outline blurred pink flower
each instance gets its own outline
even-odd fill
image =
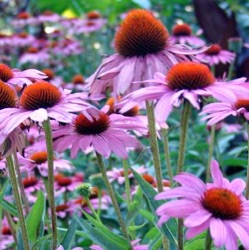
[[[177,24],[173,27],[172,32],[172,34],[170,38],[171,42],[175,44],[178,43],[183,44],[187,44],[193,47],[201,47],[205,45],[205,41],[197,36],[192,34],[192,30],[190,26],[188,24],[184,23],[182,24]]]
[[[213,44],[210,48],[203,53],[197,55],[196,57],[203,62],[205,62],[211,66],[216,65],[220,63],[225,64],[230,63],[233,61],[234,61],[236,55],[233,53],[229,51],[225,50],[222,49],[220,45],[216,44]]]
[[[237,239],[238,237],[245,249],[249,249],[249,237],[248,233],[249,229],[249,220],[248,216],[249,210],[249,203],[242,194],[246,185],[242,179],[236,179],[231,182],[225,178],[224,178],[217,162],[213,160],[211,163],[211,172],[213,180],[213,183],[204,184],[200,179],[193,175],[188,173],[182,173],[173,178],[175,181],[181,184],[181,186],[158,194],[155,199],[160,200],[175,198],[181,198],[181,199],[170,201],[160,206],[157,210],[157,215],[160,216],[159,225],[161,225],[171,217],[180,218],[184,218],[184,225],[188,228],[186,232],[186,238],[191,239],[209,228],[215,247],[219,248],[224,246],[228,249],[238,249]]]

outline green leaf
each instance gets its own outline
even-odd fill
[[[2,189],[1,188],[0,197],[0,204],[2,202],[5,192],[9,184],[9,181],[7,180],[4,185]]]
[[[152,223],[154,223],[154,214],[153,214],[149,211],[144,209],[140,209],[139,211],[139,215],[140,214],[145,218]]]
[[[135,170],[131,169],[135,178],[138,182],[142,189],[142,190],[150,205],[153,213],[156,214],[156,211],[159,206],[163,204],[161,203],[163,202],[155,200],[154,198],[157,193],[148,182],[145,181]],[[176,240],[171,232],[165,223],[158,229],[164,234],[165,234],[171,243],[173,245],[171,246],[176,245]],[[158,218],[155,214],[154,217],[155,224],[157,227]]]
[[[36,242],[40,227],[43,226],[45,214],[45,199],[44,194],[40,191],[39,190],[37,199],[36,201],[28,215],[26,219],[27,231],[29,240],[34,243],[35,242]]]
[[[90,216],[85,213],[86,216],[90,221],[93,225],[93,226],[89,223],[81,218],[75,217],[78,223],[84,230],[88,235],[89,238],[95,243],[99,245],[105,249],[106,250],[118,250],[116,249],[123,250],[127,250],[131,249],[131,247],[128,241],[124,238],[115,234],[99,222],[94,219]]]
[[[134,200],[133,200],[128,208],[128,214],[127,212],[126,222],[127,226],[130,225],[130,224],[135,218],[139,212],[139,210],[141,206],[143,198],[143,194],[141,188],[139,187],[136,194],[134,196]]]
[[[40,246],[49,240],[49,242],[52,238],[52,236],[50,233],[49,235],[45,235],[45,236],[39,238],[34,244],[32,248],[32,250],[36,250],[38,249],[36,248],[41,249]]]
[[[77,224],[77,221],[73,218],[67,231],[61,243],[61,244],[64,248],[64,250],[69,250],[70,248],[71,242],[73,239],[74,238]]]
[[[205,246],[205,240],[206,232],[203,232],[203,233],[199,235],[193,239],[187,242],[184,246],[184,250],[203,250],[203,246]]]
[[[129,226],[128,229],[130,231],[135,231],[144,227],[147,223],[147,222],[142,223],[144,224],[133,226]]]
[[[22,234],[21,231],[20,226],[19,229],[17,231],[17,250],[25,250],[23,244]]]
[[[0,204],[2,207],[4,209],[10,213],[12,215],[16,217],[20,216],[19,215],[14,205],[13,205],[7,201],[6,200],[2,200]]]

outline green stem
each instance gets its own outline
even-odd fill
[[[22,201],[24,205],[24,210],[25,208],[26,216],[29,212],[29,208],[27,198],[25,194],[24,187],[22,180],[22,177],[18,161],[18,159],[16,151],[13,154],[14,160],[14,164],[15,170],[17,174],[17,178],[19,186],[19,187],[21,194]]]
[[[233,75],[233,71],[235,63],[235,60],[231,62],[229,66],[227,78],[227,80],[231,80]]]
[[[108,193],[109,194],[113,204],[113,206],[117,215],[120,226],[124,236],[129,240],[128,233],[124,222],[122,218],[121,212],[119,208],[118,202],[117,202],[113,188],[110,183],[108,179],[108,177],[106,171],[104,162],[102,156],[98,153],[96,151],[96,155],[100,171],[103,177]]]
[[[89,199],[90,198],[85,198],[87,205],[96,219],[102,224],[102,223],[98,215],[92,205]]]
[[[98,215],[100,218],[101,211],[102,197],[102,191],[100,188],[98,191]]]
[[[57,247],[57,226],[55,205],[54,188],[54,164],[53,159],[54,161],[53,149],[52,132],[50,122],[51,121],[47,120],[43,122],[43,126],[45,133],[46,142],[47,150],[48,172],[48,196],[51,212],[52,228],[53,248],[54,249],[58,248]]]
[[[162,133],[163,141],[164,151],[166,163],[167,169],[168,174],[171,185],[173,184],[173,176],[171,164],[170,155],[169,145],[168,136],[168,129],[162,129]]]
[[[155,120],[154,111],[154,107],[153,103],[148,103],[150,102],[146,101],[146,109],[148,121],[149,130],[150,140],[150,144],[151,152],[153,157],[153,161],[156,178],[158,192],[162,192],[163,190],[162,174],[161,169],[160,157],[158,144],[156,130],[155,124],[156,124]]]
[[[211,67],[211,71],[214,77],[215,77],[215,65],[212,65]]]
[[[159,150],[157,137],[156,130],[156,123],[154,113],[154,107],[153,103],[148,103],[150,102],[146,101],[146,108],[148,123],[150,139],[150,146],[153,159],[154,168],[156,177],[157,186],[158,192],[162,192],[163,190],[162,174],[161,170],[161,166]],[[163,249],[165,250],[169,249],[168,241],[167,237],[163,234],[162,239]]]
[[[206,169],[206,182],[208,182],[210,178],[210,166],[213,154],[214,148],[215,139],[215,135],[216,125],[212,125],[211,128],[210,140],[209,144],[209,148],[208,159]]]
[[[247,171],[246,186],[246,196],[245,194],[246,199],[249,199],[249,124],[248,122],[246,123],[248,138],[247,144],[248,156]]]
[[[205,245],[205,250],[211,250],[212,244],[212,240],[209,229],[206,234]]]
[[[7,164],[9,172],[9,174],[12,186],[13,193],[16,205],[17,208],[19,221],[22,235],[23,245],[23,246],[25,250],[30,250],[28,238],[26,225],[25,223],[25,219],[22,206],[21,196],[19,192],[18,183],[16,176],[15,167],[14,169],[14,164],[13,160],[11,156],[8,156],[6,160],[7,160]]]
[[[181,130],[179,146],[178,155],[177,170],[177,174],[178,174],[183,171],[183,167],[185,158],[185,154],[186,142],[188,127],[188,121],[190,116],[191,110],[191,104],[187,101],[185,99],[183,106],[182,114],[181,119]]]
[[[127,202],[128,206],[130,205],[131,201],[130,189],[129,174],[129,170],[128,161],[125,159],[124,158],[122,162],[123,162],[124,173],[125,181],[125,189]]]
[[[13,237],[16,244],[16,245],[18,244],[16,236],[16,232],[14,223],[12,219],[12,218],[8,212],[9,211],[4,210],[4,214],[7,219],[8,223],[11,233],[11,234]]]
[[[181,119],[181,130],[179,146],[178,155],[177,170],[177,174],[178,174],[183,171],[184,162],[185,160],[185,155],[186,143],[188,127],[188,121],[190,116],[191,110],[191,105],[189,102],[185,100],[183,106],[182,114]],[[184,245],[183,228],[183,221],[184,220],[180,219],[178,221],[178,250],[183,250]]]

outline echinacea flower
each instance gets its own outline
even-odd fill
[[[36,38],[32,35],[25,32],[23,32],[16,34],[12,35],[9,41],[10,41],[10,44],[8,45],[15,47],[21,47],[21,48],[25,47],[30,46],[35,42]]]
[[[0,155],[5,157],[17,150],[21,153],[23,153],[23,149],[25,148],[25,138],[20,127],[17,127],[17,128],[11,131],[11,133],[5,135],[0,133]],[[0,112],[9,108],[13,108],[16,106],[16,102],[17,96],[15,91],[12,87],[0,80]]]
[[[57,193],[71,192],[75,190],[77,186],[81,184],[83,182],[76,179],[72,176],[66,176],[62,174],[57,174],[55,177],[55,189]]]
[[[68,148],[71,148],[71,157],[74,158],[77,154],[79,150],[85,151],[92,146],[100,154],[107,157],[113,152],[123,158],[127,158],[128,154],[126,148],[129,147],[136,148],[141,146],[137,139],[133,135],[128,134],[127,130],[133,130],[144,131],[145,127],[143,124],[131,118],[120,115],[113,114],[109,115],[94,108],[89,108],[75,117],[73,122],[55,130],[53,134],[55,150],[59,152],[63,151]]]
[[[52,12],[53,11],[47,10],[45,11],[38,16],[37,19],[40,20],[38,21],[42,23],[47,22],[54,23],[59,22],[62,18],[61,16],[57,14]]]
[[[38,172],[41,176],[46,177],[48,176],[48,164],[47,153],[46,149],[41,149],[34,152],[28,148],[25,152],[26,158],[27,156],[29,160],[25,165],[21,166],[21,170],[29,172],[34,170],[38,171]],[[56,157],[54,157],[54,170],[56,174],[60,171],[68,171],[68,172],[73,170],[73,167],[70,161]],[[42,143],[38,143],[39,146]],[[30,146],[33,147],[34,145]]]
[[[87,97],[82,93],[70,94],[70,91],[56,88],[57,87],[45,81],[41,81],[28,86],[24,90],[20,96],[19,107],[7,108],[0,110],[0,134],[7,135],[10,133],[24,121],[29,118],[33,121],[38,122],[43,122],[49,118],[54,119],[59,122],[67,123],[72,121],[74,115],[69,112],[79,112],[90,105],[85,101]]]
[[[201,53],[196,56],[200,61],[208,63],[211,66],[216,65],[220,63],[224,64],[231,63],[235,58],[235,54],[227,50],[222,49],[220,45],[218,44],[213,44],[213,45],[203,53]]]
[[[47,65],[49,62],[50,56],[48,52],[49,51],[44,50],[40,50],[34,47],[29,47],[25,53],[21,55],[21,56],[19,59],[19,64],[21,65],[30,63],[31,64],[38,64]]]
[[[19,85],[17,86],[23,87],[24,84],[29,85],[33,83],[32,81],[37,81],[46,78],[46,75],[42,72],[38,70],[34,69],[29,69],[22,71],[21,71],[17,69],[11,69],[8,65],[0,63],[0,80],[11,85]]]
[[[132,84],[132,82],[146,80],[152,78],[155,72],[159,72],[166,73],[167,70],[179,61],[184,61],[194,60],[193,54],[204,52],[207,48],[203,48],[199,50],[191,50],[184,45],[176,45],[170,44],[168,31],[162,23],[152,15],[149,11],[140,9],[130,11],[126,18],[123,21],[115,36],[115,40],[114,42],[117,53],[106,57],[95,73],[86,80],[87,85],[90,89],[90,94],[93,95],[105,92],[108,87],[112,89],[115,96],[121,95],[139,88],[142,84]]]
[[[122,169],[113,168],[112,170],[108,171],[107,172],[107,176],[109,177],[109,181],[112,182],[116,180],[120,185],[124,184],[125,180],[124,174],[124,170]],[[135,171],[140,174],[147,172],[147,171],[144,166],[140,166],[142,167],[135,168]],[[130,179],[134,177],[130,169],[128,172],[128,178]]]
[[[205,45],[205,41],[197,36],[192,34],[192,30],[190,26],[188,24],[184,23],[182,24],[177,24],[173,27],[172,32],[172,34],[170,38],[173,44],[174,43],[187,44],[193,47],[201,47]]]
[[[179,199],[168,202],[160,206],[157,210],[157,215],[160,216],[159,225],[165,222],[171,217],[180,218],[184,218],[184,224],[187,228],[186,234],[186,238],[191,239],[209,228],[215,247],[219,248],[224,246],[230,250],[234,250],[238,249],[237,237],[245,248],[245,249],[249,249],[249,220],[248,216],[249,210],[249,203],[242,194],[245,188],[245,182],[241,179],[236,179],[231,182],[225,178],[224,178],[217,162],[213,160],[211,163],[211,171],[213,183],[204,184],[200,179],[193,175],[188,173],[181,173],[173,179],[182,186],[160,193],[156,197],[157,200],[176,198],[180,198]]]
[[[244,96],[237,96],[237,98],[235,99],[227,99],[227,101],[208,104],[204,106],[202,111],[199,115],[207,114],[209,114],[201,119],[203,120],[208,120],[207,125],[212,125],[217,123],[223,120],[227,117],[229,116],[233,116],[242,117],[245,121],[249,121],[249,98]]]
[[[153,82],[157,84],[156,86],[151,86],[143,88],[132,93],[125,97],[127,104],[120,110],[124,112],[137,102],[138,103],[147,100],[158,100],[155,107],[155,115],[156,119],[162,127],[166,126],[165,121],[168,116],[174,107],[178,107],[182,102],[185,99],[189,101],[194,108],[199,109],[202,102],[202,97],[206,97],[211,96],[219,100],[227,100],[228,98],[235,99],[237,94],[245,93],[249,93],[249,86],[245,82],[245,78],[242,78],[227,82],[222,82],[216,81],[210,70],[206,65],[194,62],[180,62],[172,67],[168,72],[166,76],[160,73],[156,73],[153,80],[149,80],[145,82]]]
[[[11,230],[6,217],[5,216],[2,220],[2,223],[0,237],[0,249],[6,250],[10,248],[14,242],[14,238],[11,232]]]
[[[83,91],[85,88],[84,83],[85,85],[85,80],[83,76],[81,74],[77,74],[73,76],[71,83],[68,83],[64,85],[64,88],[77,91]]]

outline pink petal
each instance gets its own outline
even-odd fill
[[[209,211],[203,209],[203,210],[198,211],[192,214],[188,217],[186,219],[184,222],[184,225],[187,227],[194,227],[199,226],[209,220],[212,215],[212,214],[208,212]]]
[[[227,235],[227,232],[226,227],[223,222],[223,221],[217,218],[212,218],[210,222],[210,233],[216,247],[222,247],[225,243]]]
[[[211,169],[211,173],[214,184],[218,187],[223,187],[223,176],[221,170],[220,170],[218,162],[214,160],[212,160],[211,163],[210,167]]]

